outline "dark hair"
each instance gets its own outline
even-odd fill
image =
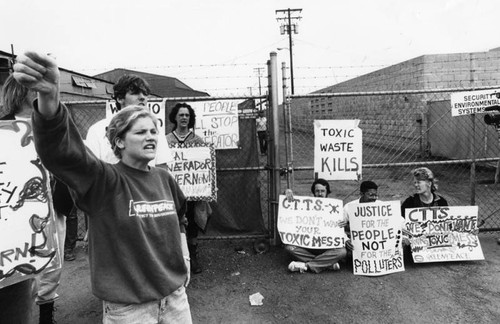
[[[3,105],[0,111],[0,117],[4,120],[11,119],[15,119],[15,115],[21,110],[26,101],[30,99],[29,95],[33,92],[26,87],[18,83],[13,76],[14,75],[9,75],[4,84],[2,89]]]
[[[113,117],[107,129],[107,134],[108,139],[111,144],[112,149],[116,157],[120,159],[122,158],[121,150],[116,144],[116,139],[120,138],[123,139],[125,135],[139,118],[148,117],[152,119],[156,127],[158,127],[158,121],[156,117],[151,113],[140,106],[133,105],[125,108],[115,115]]]
[[[375,182],[371,181],[363,181],[360,186],[360,192],[362,193],[366,193],[368,190],[373,189],[377,190],[378,188],[377,184]]]
[[[172,109],[169,115],[169,121],[174,124],[174,126],[173,130],[177,129],[177,124],[176,117],[178,113],[181,108],[187,108],[189,112],[190,116],[188,126],[188,128],[194,128],[195,123],[196,119],[196,115],[194,110],[189,104],[185,103],[177,103]]]
[[[311,187],[311,191],[314,196],[315,192],[315,188],[316,184],[319,184],[325,186],[327,191],[327,195],[329,195],[331,192],[329,183],[324,179],[320,178],[318,178],[312,183]]]
[[[129,91],[133,94],[137,94],[141,92],[148,97],[151,92],[151,88],[147,81],[140,77],[134,74],[125,74],[117,81],[113,87],[113,99],[115,99],[118,109],[122,108],[118,100],[125,98],[125,96]]]

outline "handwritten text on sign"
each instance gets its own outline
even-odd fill
[[[470,260],[483,260],[484,258],[478,237],[477,236],[478,230],[477,226],[478,206],[448,206],[446,207],[439,207],[407,209],[405,212],[406,216],[405,228],[410,234],[410,240],[413,258],[415,262],[436,262]]]
[[[2,153],[0,159],[0,288],[13,284],[41,272],[61,267],[57,244],[57,237],[55,233],[54,216],[51,199],[48,173],[43,167],[35,152],[30,123],[26,121],[0,121],[0,149]]]
[[[152,113],[158,119],[159,123],[158,122],[159,134],[166,135],[165,128],[165,102],[164,100],[160,102],[159,101],[155,102],[148,102],[147,105],[148,111]],[[108,100],[106,103],[106,118],[110,118],[115,115],[118,111],[115,100]]]
[[[362,132],[358,125],[360,120],[315,120],[314,123],[315,140],[314,145],[314,171],[318,178],[323,178],[327,180],[357,180],[361,177],[362,159]]]
[[[197,135],[201,136],[204,141],[208,143],[213,143],[215,149],[233,149],[238,148],[239,142],[239,132],[238,109],[238,104],[242,101],[230,100],[219,100],[215,101],[193,102],[190,103],[196,113],[196,123],[195,127]]]
[[[343,204],[341,200],[330,198],[323,198],[295,196],[292,202],[288,201],[284,195],[280,195],[277,227],[283,243],[308,248],[326,249],[327,248],[339,248],[344,247],[345,240],[345,236],[343,227],[339,227],[339,222],[343,220]]]
[[[353,248],[353,266],[354,274],[358,275],[375,276],[404,271],[403,254],[402,249],[401,232],[403,221],[400,215],[400,201],[391,201],[387,202],[382,202],[350,204],[348,212]]]
[[[206,143],[201,144],[186,144],[175,145],[170,147],[172,154],[172,160],[167,163],[167,168],[181,188],[184,194],[188,200],[205,200],[209,201],[216,200],[216,176],[215,151],[212,144]]]

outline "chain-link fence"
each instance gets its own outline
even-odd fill
[[[309,187],[314,177],[313,169],[314,153],[314,131],[313,122],[317,119],[360,119],[359,125],[363,132],[363,157],[362,176],[363,180],[374,180],[379,186],[379,200],[403,200],[414,192],[411,170],[420,166],[426,166],[432,170],[439,182],[438,193],[447,199],[449,205],[479,205],[479,226],[482,231],[500,230],[500,185],[495,183],[497,166],[500,154],[499,138],[495,127],[485,124],[482,114],[451,117],[450,92],[437,91],[393,91],[358,93],[326,93],[307,96],[295,96],[285,107],[286,119],[281,122],[281,130],[287,135],[282,146],[289,148],[286,162],[281,160],[282,166],[287,162],[293,166],[293,172],[289,174],[293,180],[295,190],[303,194],[309,194]],[[343,199],[345,203],[359,197],[359,181],[331,181],[332,197]]]
[[[269,190],[267,160],[267,156],[261,155],[258,149],[258,144],[256,126],[257,109],[253,103],[254,97],[242,98],[250,100],[252,104],[239,107],[239,141],[238,149],[216,150],[217,194],[218,198],[216,202],[211,203],[213,213],[208,223],[206,232],[199,239],[213,239],[234,238],[245,239],[264,238],[269,236],[269,211],[268,200]],[[65,102],[83,138],[86,138],[89,127],[105,117],[106,101],[75,102]],[[79,222],[78,235],[79,239],[83,239],[85,235],[87,226],[84,213],[77,209]],[[167,117],[177,98],[167,98],[166,111]],[[192,98],[184,101],[196,101]],[[168,126],[167,132],[171,130]]]

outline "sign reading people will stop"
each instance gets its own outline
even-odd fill
[[[314,120],[314,132],[315,136],[314,147],[314,167],[315,177],[330,180],[357,180],[361,178],[362,164],[362,130],[358,127],[360,120]]]

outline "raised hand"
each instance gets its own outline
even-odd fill
[[[56,62],[52,57],[34,52],[26,52],[25,54],[18,57],[15,65],[14,66],[14,77],[19,83],[31,89],[45,94],[49,94],[58,91],[59,75],[58,67]]]
[[[28,88],[38,92],[39,106],[39,110],[43,115],[48,116],[54,115],[57,110],[59,102],[59,70],[56,62],[51,56],[29,51],[22,55],[19,56],[15,65],[14,66],[14,78],[21,84]]]

